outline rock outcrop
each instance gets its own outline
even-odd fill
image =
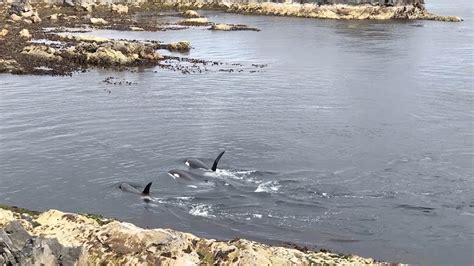
[[[386,263],[377,262],[372,259],[349,255],[342,255],[326,252],[318,252],[271,246],[243,239],[237,239],[229,241],[222,241],[200,238],[194,235],[169,229],[143,229],[131,224],[98,217],[68,213],[52,210],[42,213],[26,213],[23,209],[0,208],[0,264],[5,265],[73,265],[194,265],[202,264],[207,265],[333,265],[337,264],[352,265],[382,265]]]

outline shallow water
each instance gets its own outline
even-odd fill
[[[213,32],[198,28],[155,33],[100,31],[93,34],[106,37],[171,41],[190,40],[194,49],[186,56],[222,62],[227,65],[241,64],[244,71],[227,73],[210,66],[208,72],[188,75],[158,68],[119,73],[97,70],[68,77],[0,76],[0,202],[35,209],[55,208],[68,211],[98,213],[147,227],[168,227],[220,239],[243,237],[269,242],[289,242],[392,261],[429,265],[468,265],[473,263],[474,218],[473,141],[473,35],[472,4],[468,1],[448,2],[430,1],[428,8],[438,13],[460,15],[467,20],[461,24],[424,21],[341,21],[272,17],[243,16],[206,12],[211,21],[247,24],[260,28],[262,32]],[[172,169],[188,170],[184,162],[187,157],[198,157],[210,163],[220,150],[226,150],[217,173],[201,173],[196,181],[174,179],[166,173]],[[145,203],[137,195],[120,191],[117,186],[123,181],[142,186],[152,180],[152,203]],[[113,86],[102,82],[108,76],[132,82],[130,86]],[[261,69],[251,64],[267,64]]]

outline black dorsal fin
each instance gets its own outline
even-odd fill
[[[150,188],[152,184],[152,182],[151,182],[147,184],[142,193],[144,195],[149,195],[150,191]]]
[[[225,152],[226,151],[222,151],[217,157],[215,160],[211,169],[212,171],[216,171],[218,163],[221,158]]]

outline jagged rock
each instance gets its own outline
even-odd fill
[[[204,26],[209,24],[208,19],[206,18],[201,17],[199,18],[190,18],[178,21],[178,24],[182,25],[191,26]]]
[[[90,23],[94,25],[104,25],[108,24],[108,22],[102,18],[90,18]]]
[[[192,10],[187,10],[183,12],[182,11],[182,16],[188,18],[197,18],[201,17],[196,11]]]
[[[86,256],[81,247],[66,247],[62,245],[55,239],[48,239],[41,237],[33,236],[25,229],[20,221],[16,220],[6,225],[4,229],[0,229],[0,265],[72,265],[82,263],[84,263]]]
[[[111,9],[114,13],[115,12],[119,14],[127,14],[129,9],[128,10],[128,6],[123,5],[119,4],[113,4],[111,5]]]
[[[33,21],[29,19],[25,19],[22,21],[26,24],[29,24],[27,25],[33,24]]]
[[[301,251],[290,248],[270,246],[252,241],[240,239],[225,242],[200,238],[188,233],[184,233],[168,229],[143,229],[131,224],[117,221],[106,221],[75,214],[52,210],[33,216],[33,222],[37,223],[36,227],[23,225],[29,221],[22,219],[18,213],[0,209],[0,263],[18,265],[11,262],[18,262],[22,265],[28,265],[33,261],[39,264],[54,265],[157,265],[290,265],[387,265],[386,263],[373,261],[373,259],[354,256],[345,256],[327,252]],[[27,242],[22,247],[21,242]]]
[[[28,39],[30,39],[32,36],[28,30],[29,29],[22,29],[19,33],[20,37]]]
[[[32,7],[29,2],[28,0],[22,0],[18,1],[15,1],[12,5],[10,9],[10,12],[21,16],[22,13],[26,13],[32,11]]]

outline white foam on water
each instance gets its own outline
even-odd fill
[[[204,175],[206,176],[223,179],[230,179],[239,180],[252,183],[256,183],[258,182],[253,176],[252,178],[252,174],[256,172],[256,170],[246,170],[244,171],[224,169],[218,169],[214,172],[206,172]]]
[[[176,197],[177,200],[183,200],[188,201],[194,199],[194,197],[190,196],[179,196],[181,197]]]
[[[277,182],[279,181],[268,181],[260,184],[258,186],[255,191],[256,192],[260,192],[273,193],[277,192],[280,189],[281,185]]]
[[[193,206],[189,212],[189,214],[193,215],[194,216],[206,217],[207,218],[214,217],[216,216],[209,213],[212,209],[212,207],[208,205],[202,204],[194,206]]]

